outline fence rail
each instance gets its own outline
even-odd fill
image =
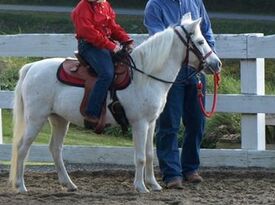
[[[241,149],[224,150],[220,149],[215,150],[209,149],[202,149],[202,165],[207,166],[227,166],[248,167],[252,166],[267,167],[275,167],[275,151],[266,150],[265,133],[265,127],[266,123],[265,116],[266,112],[275,114],[275,96],[271,95],[265,95],[264,83],[265,63],[265,58],[275,58],[275,35],[267,36],[263,36],[263,34],[258,33],[254,34],[221,34],[215,36],[217,44],[217,52],[221,59],[236,59],[240,60],[241,85],[241,94],[218,94],[217,112],[236,113],[241,113]],[[4,35],[0,36],[0,56],[12,56],[19,57],[23,56],[46,57],[67,57],[72,55],[77,46],[73,34],[21,34],[17,35]],[[107,155],[111,160],[101,160],[105,163],[112,162],[132,164],[132,155],[125,154],[133,151],[132,148],[126,149],[123,152],[121,148],[102,148],[71,146],[65,146],[64,152],[66,156],[71,156],[66,159],[70,162],[80,161],[86,163],[98,162],[98,157],[87,158],[82,156],[97,156],[101,159],[106,159]],[[12,109],[13,91],[0,91],[0,113],[1,115],[1,109]],[[45,159],[51,162],[51,158],[46,150],[45,154],[36,154],[45,149],[45,145],[33,145],[30,159],[35,160],[40,160]],[[10,157],[10,145],[2,144],[0,147],[0,160],[8,160]],[[131,34],[137,45],[146,39],[148,35],[142,34]],[[209,110],[213,95],[207,95],[206,104],[207,109]],[[2,124],[0,115],[0,144],[2,141]],[[126,160],[122,162],[116,160],[117,156]],[[91,152],[88,155],[84,152]],[[119,153],[115,155],[109,153]],[[71,152],[79,154],[70,154]]]

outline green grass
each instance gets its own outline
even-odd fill
[[[23,13],[25,12],[2,12],[0,15],[0,25],[1,31],[0,29],[1,34],[7,34],[30,33],[37,32],[42,33],[73,33],[73,28],[72,24],[70,20],[69,14],[45,13],[42,12],[38,14],[37,13],[29,12]]]
[[[8,57],[0,57],[0,89],[3,90],[13,90],[15,86],[15,84],[18,79],[18,72],[21,67],[25,64],[41,59],[41,58],[26,57],[22,58]]]

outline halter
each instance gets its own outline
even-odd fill
[[[186,47],[186,53],[185,58],[183,62],[183,64],[188,65],[189,61],[189,53],[191,50],[198,59],[199,59],[200,63],[198,69],[195,69],[199,72],[205,68],[207,65],[211,72],[215,73],[209,64],[208,66],[206,62],[206,58],[207,58],[211,55],[213,51],[212,50],[208,52],[204,57],[192,40],[191,36],[192,34],[193,33],[188,33],[186,29],[185,29],[183,25],[180,25],[181,28],[184,32],[186,37],[186,41],[184,38],[176,28],[174,28],[174,30],[175,32]],[[191,47],[190,45],[191,43]]]

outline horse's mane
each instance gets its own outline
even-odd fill
[[[157,33],[149,38],[141,44],[135,48],[132,54],[132,55],[137,63],[137,66],[142,70],[148,74],[152,74],[157,72],[159,68],[161,68],[164,63],[167,59],[170,53],[171,48],[173,43],[173,39],[174,33],[173,28],[169,27],[163,31]]]

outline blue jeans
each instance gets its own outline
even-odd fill
[[[90,116],[99,117],[101,113],[102,107],[104,103],[107,96],[108,90],[113,80],[114,74],[114,67],[111,56],[110,52],[106,49],[101,49],[97,48],[83,40],[78,40],[78,50],[80,55],[90,66],[97,74],[97,80],[91,93],[90,93],[88,105],[86,110],[86,114]]]
[[[173,84],[167,96],[167,102],[163,111],[157,120],[156,129],[156,141],[157,155],[161,172],[163,177],[163,181],[166,183],[176,178],[183,178],[186,174],[191,173],[197,170],[200,164],[199,151],[204,131],[205,122],[205,118],[200,109],[199,104],[196,85],[197,79],[194,77],[183,85]],[[185,128],[181,157],[179,156],[178,139],[177,137],[180,126],[181,118]],[[177,77],[177,81],[185,79],[191,71],[190,68],[182,68]],[[201,75],[201,80],[205,86],[205,79],[203,75]],[[205,88],[203,91],[205,95]]]

